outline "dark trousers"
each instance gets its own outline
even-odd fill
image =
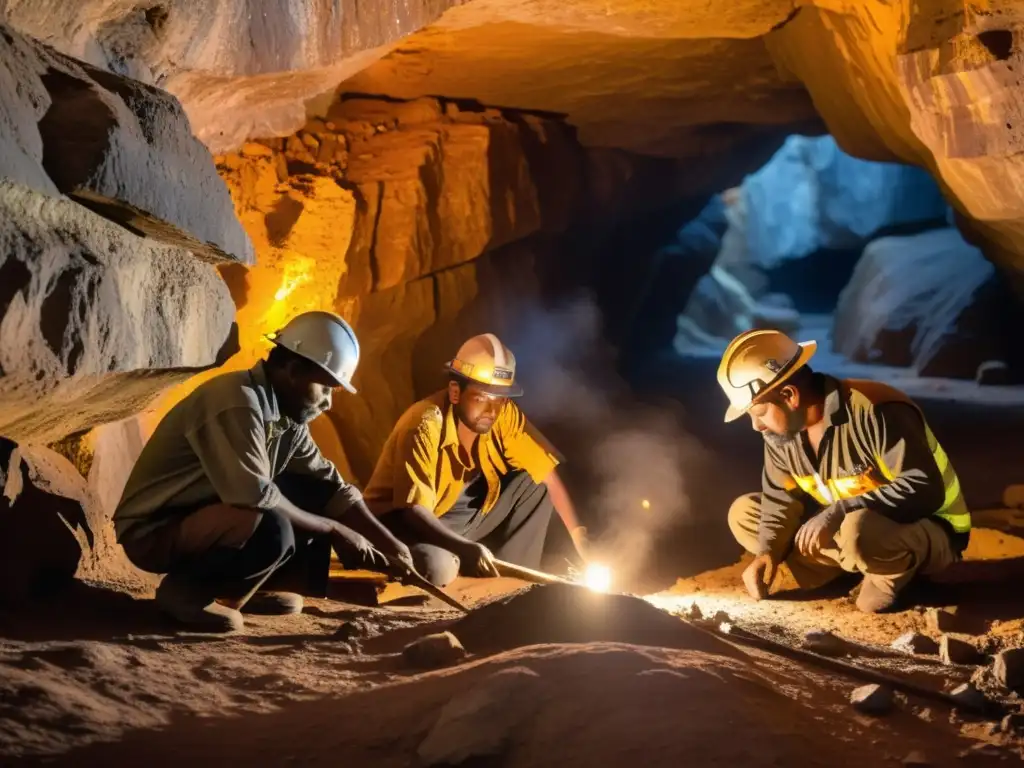
[[[526,471],[516,471],[503,477],[499,499],[494,507],[484,515],[481,510],[486,492],[486,482],[482,475],[468,483],[450,510],[440,517],[440,522],[457,534],[487,547],[497,558],[530,568],[539,568],[553,508],[546,485],[535,483]],[[417,540],[417,536],[401,518],[397,511],[382,516],[381,522],[397,537],[410,547],[417,570],[435,585],[446,586],[459,574],[460,564],[458,557],[443,548]]]
[[[156,574],[173,574],[186,580],[213,598],[240,598],[257,588],[293,591],[320,598],[326,594],[331,549],[329,539],[295,530],[289,521],[279,512],[226,506],[215,500],[187,509],[166,511],[168,522],[140,536],[125,535],[121,543],[130,561],[141,569]],[[301,476],[284,475],[274,479],[280,490],[295,505],[314,514],[323,513],[335,490],[317,480]]]

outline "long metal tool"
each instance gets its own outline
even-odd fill
[[[493,561],[500,575],[538,584],[568,584],[577,585],[577,583],[565,578],[539,571],[498,559],[494,559]]]
[[[433,596],[449,605],[467,614],[470,613],[470,609],[447,593],[442,589],[434,585],[412,568],[406,568],[401,572],[400,583],[409,586],[413,586]]]

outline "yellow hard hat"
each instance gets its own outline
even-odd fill
[[[521,387],[515,383],[516,360],[513,354],[494,334],[486,333],[472,337],[461,346],[453,360],[446,364],[446,370],[479,385],[487,392],[508,397],[517,397],[523,394]]]
[[[806,365],[816,351],[817,343],[813,341],[797,343],[784,334],[775,330],[763,329],[744,332],[731,341],[724,353],[717,373],[718,383],[731,402],[724,419],[727,423],[733,421],[747,412],[757,399],[783,384],[797,371]]]

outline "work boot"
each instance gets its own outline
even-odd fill
[[[198,632],[228,633],[244,629],[244,621],[240,612],[220,604],[204,596],[203,592],[183,578],[170,574],[163,579],[156,592],[156,603],[161,611],[177,621]]]
[[[859,610],[866,613],[880,613],[890,610],[896,602],[896,595],[890,590],[878,585],[874,580],[866,576],[861,585],[856,601],[856,605]]]
[[[303,597],[297,593],[270,591],[261,591],[253,595],[241,608],[242,612],[257,615],[288,615],[301,613],[304,605]]]

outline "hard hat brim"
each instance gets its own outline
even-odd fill
[[[805,366],[815,353],[817,348],[817,341],[798,342],[800,353],[797,359],[774,381],[754,398],[745,407],[730,405],[727,409],[724,419],[726,423],[734,421],[746,414],[753,405],[762,400],[764,396],[777,389],[793,376],[796,372]]]
[[[312,363],[325,372],[334,381],[336,385],[341,387],[351,394],[357,394],[357,389],[348,381],[342,379],[332,370],[318,362],[288,347],[269,335],[263,337],[276,346],[280,346]]]
[[[487,384],[466,376],[453,369],[449,364],[444,367],[444,372],[448,374],[453,375],[466,382],[475,385],[479,390],[488,394],[492,394],[512,398],[517,398],[523,396],[524,392],[522,387],[516,383],[509,385],[495,385]]]

